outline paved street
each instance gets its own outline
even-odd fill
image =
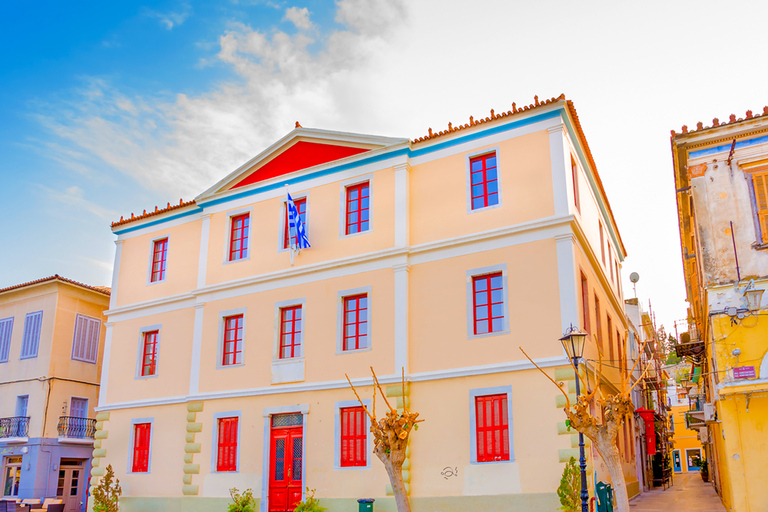
[[[666,490],[655,490],[647,492],[630,502],[630,511],[635,512],[668,512],[673,510],[682,511],[711,512],[726,512],[711,483],[704,483],[699,474],[682,474],[674,476],[674,485]]]

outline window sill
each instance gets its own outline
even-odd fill
[[[337,351],[336,355],[341,355],[357,353],[370,351],[372,350],[371,346],[366,348],[355,349],[343,350]]]
[[[344,471],[353,470],[363,470],[370,469],[370,465],[368,462],[368,464],[360,466],[334,466],[334,470]]]
[[[481,462],[477,461],[473,461],[469,464],[475,465],[479,465],[500,464],[506,464],[513,463],[515,462],[514,458],[509,460],[489,461],[483,461]]]
[[[756,242],[751,245],[751,247],[755,250],[768,250],[768,243],[762,244]]]
[[[502,331],[498,331],[489,333],[481,334],[473,334],[468,336],[468,340],[478,339],[485,338],[510,334],[511,330],[504,330]]]

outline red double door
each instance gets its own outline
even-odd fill
[[[271,432],[270,461],[270,473],[268,507],[269,512],[292,512],[302,497],[302,472],[303,452],[302,448],[303,430],[301,425],[289,427],[274,427],[274,421]]]

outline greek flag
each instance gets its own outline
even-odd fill
[[[304,226],[302,222],[296,206],[290,194],[287,191],[287,207],[289,227],[290,245],[292,250],[305,249],[311,247],[306,234]]]

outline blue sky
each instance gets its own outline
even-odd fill
[[[565,93],[575,103],[629,253],[623,272],[639,271],[638,296],[652,300],[660,321],[668,325],[686,315],[678,241],[669,130],[751,110],[758,112],[768,103],[764,42],[758,24],[768,16],[767,2],[695,0],[626,2],[554,0],[527,1],[365,0],[309,1],[223,0],[177,2],[0,2],[0,122],[0,245],[0,287],[58,273],[93,285],[109,285],[114,248],[109,222],[158,205],[190,199],[291,130],[298,119],[304,126],[412,138],[489,112]]]

